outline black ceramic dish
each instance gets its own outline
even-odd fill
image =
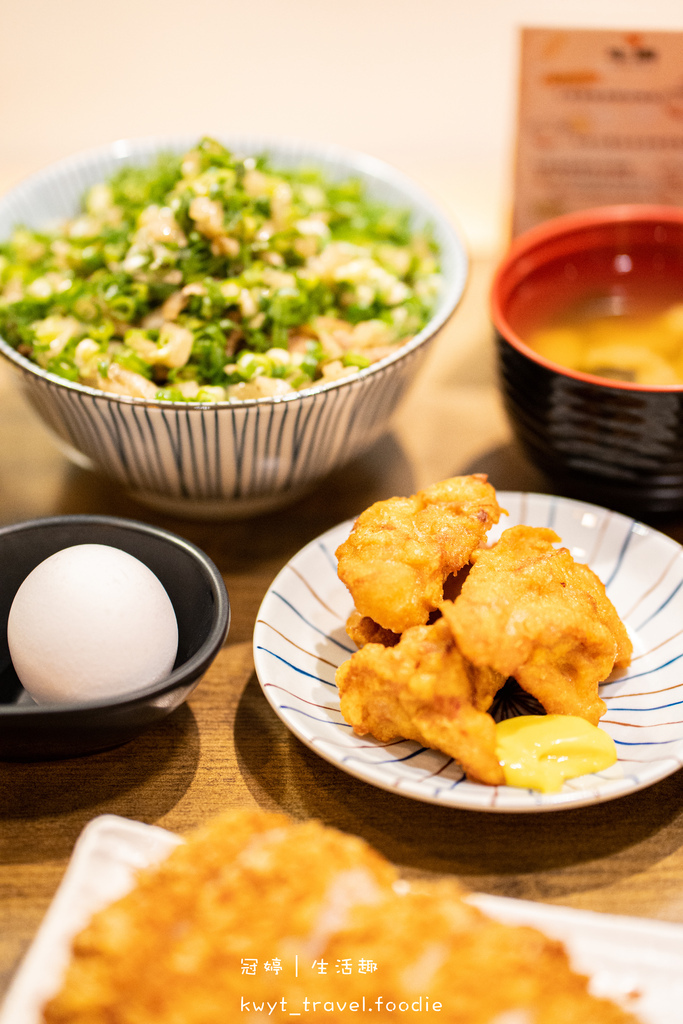
[[[574,302],[591,300],[591,296],[619,296],[622,301],[650,296],[664,305],[683,301],[683,208],[627,205],[588,210],[554,219],[518,237],[498,269],[492,288],[492,319],[496,327],[502,392],[511,424],[528,455],[554,481],[556,491],[639,516],[683,510],[683,385],[640,385],[625,381],[609,380],[563,367],[534,352],[523,340],[533,328],[546,325],[557,311]]]
[[[76,515],[33,520],[0,529],[0,560],[2,584],[0,590],[0,760],[45,760],[80,755],[114,747],[131,739],[177,708],[196,686],[226,639],[230,620],[230,604],[224,582],[215,565],[200,549],[175,534],[140,522],[105,516]],[[119,548],[138,558],[156,574],[168,593],[175,611],[179,630],[178,654],[172,671],[165,681],[122,698],[67,705],[36,705],[20,684],[9,657],[6,633],[7,618],[16,591],[33,568],[56,551],[80,543],[100,543]]]

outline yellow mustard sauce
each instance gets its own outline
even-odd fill
[[[506,785],[539,790],[544,793],[559,792],[565,780],[606,769],[617,761],[615,742],[607,733],[579,717],[551,714],[543,716],[521,716],[504,720],[496,725],[497,740],[496,753],[504,772]]]

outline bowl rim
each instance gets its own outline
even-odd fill
[[[152,536],[186,552],[199,566],[210,588],[215,604],[214,618],[208,635],[194,654],[161,681],[118,698],[114,697],[61,704],[53,703],[37,704],[0,704],[0,716],[47,716],[70,715],[114,708],[123,709],[146,703],[150,696],[160,697],[183,684],[187,685],[199,678],[209,667],[228,634],[231,616],[230,600],[223,578],[215,564],[197,545],[166,529],[140,521],[122,517],[92,514],[76,514],[38,518],[0,527],[0,538],[10,534],[63,525],[84,526],[90,524],[112,527],[116,529]]]
[[[373,376],[420,347],[436,335],[450,318],[460,303],[468,280],[470,259],[465,241],[444,210],[421,185],[391,164],[369,154],[331,143],[317,143],[289,137],[220,133],[211,136],[226,145],[252,152],[268,152],[276,161],[277,155],[304,156],[311,161],[336,162],[345,165],[349,176],[359,175],[385,183],[405,194],[407,204],[420,209],[430,223],[437,225],[447,245],[457,257],[457,271],[450,282],[444,279],[444,287],[434,314],[419,332],[380,360],[345,377],[282,395],[204,403],[149,399],[113,394],[52,374],[19,353],[0,334],[0,354],[27,374],[43,379],[46,383],[122,405],[166,409],[184,409],[202,411],[209,409],[233,409],[278,405],[305,400]],[[54,176],[88,167],[99,159],[112,158],[129,164],[171,149],[180,152],[204,136],[195,135],[146,136],[121,138],[111,143],[86,149],[53,162],[27,176],[0,197],[0,207],[21,197],[23,193],[50,181]]]
[[[536,250],[555,238],[577,234],[592,228],[630,223],[655,224],[675,224],[683,227],[683,207],[662,204],[634,204],[622,203],[602,206],[567,213],[536,225],[515,238],[496,270],[490,289],[490,301],[491,319],[501,339],[533,362],[558,375],[612,391],[680,394],[683,390],[683,384],[660,385],[614,380],[570,368],[551,360],[532,349],[512,328],[503,310],[502,295],[507,276],[512,276],[513,267]],[[520,272],[517,283],[523,280],[526,274]]]

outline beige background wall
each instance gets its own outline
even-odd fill
[[[462,225],[475,252],[492,250],[505,237],[516,95],[517,28],[522,25],[545,25],[683,29],[683,0],[345,0],[109,0],[0,0],[0,185],[2,189],[51,160],[122,137],[148,134],[250,132],[337,142],[382,157],[422,181]]]

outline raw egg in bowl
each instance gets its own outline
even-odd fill
[[[617,205],[581,211],[550,220],[517,237],[498,268],[492,287],[492,319],[496,329],[502,392],[514,431],[530,457],[554,482],[555,490],[639,516],[683,510],[683,208],[651,205]]]
[[[0,760],[46,760],[100,751],[124,743],[172,712],[189,696],[221,648],[230,626],[230,603],[221,574],[211,560],[196,546],[166,530],[133,520],[104,516],[74,515],[27,521],[0,529],[0,554],[4,582],[0,598]]]

